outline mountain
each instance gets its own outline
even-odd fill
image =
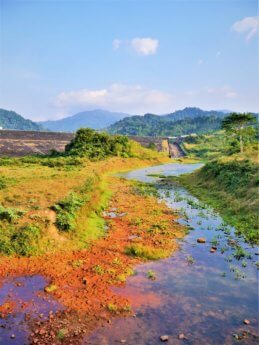
[[[199,108],[193,107],[187,107],[181,110],[178,110],[174,112],[163,116],[165,119],[172,120],[176,121],[186,119],[186,118],[190,119],[194,119],[199,117],[203,117],[212,116],[223,118],[224,117],[226,113],[222,111],[216,111],[214,110],[206,111]]]
[[[39,131],[44,129],[42,126],[30,120],[24,118],[20,115],[13,111],[6,110],[4,109],[0,109],[0,125],[3,129],[24,130]]]
[[[146,114],[143,116],[137,116],[127,117],[113,124],[107,128],[107,132],[114,134],[149,136],[176,136],[193,133],[201,134],[220,129],[222,118],[227,115],[222,112],[211,110],[213,111],[207,111],[197,108],[184,108],[183,110],[179,110],[169,114],[163,115]]]
[[[72,116],[67,117],[59,120],[39,122],[39,124],[52,131],[57,131],[72,132],[82,127],[88,127],[94,129],[101,129],[109,126],[117,121],[118,121],[130,115],[126,114],[117,112],[111,112],[103,110],[93,110],[91,111],[86,111],[78,113]]]

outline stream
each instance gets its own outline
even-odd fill
[[[96,330],[92,333],[85,343],[94,345],[123,343],[133,345],[152,345],[161,343],[160,335],[168,335],[168,344],[193,344],[197,345],[250,344],[258,343],[258,309],[257,250],[235,235],[234,228],[225,224],[220,215],[194,197],[185,189],[171,182],[169,184],[160,179],[150,175],[161,174],[165,176],[177,176],[184,173],[189,173],[201,166],[197,164],[176,164],[172,163],[133,171],[122,175],[123,177],[144,182],[151,182],[156,185],[161,199],[165,201],[169,207],[179,212],[179,222],[189,228],[189,232],[180,243],[180,249],[167,259],[139,265],[136,269],[137,274],[128,279],[125,287],[114,289],[119,294],[129,297],[136,316],[127,318],[115,318],[111,324]],[[151,280],[146,277],[149,270],[155,271],[156,280]],[[199,237],[206,238],[206,243],[196,243]],[[214,252],[211,252],[211,247],[215,247]]]
[[[159,166],[136,170],[120,175],[125,178],[154,183],[162,200],[179,215],[178,222],[188,227],[188,234],[179,243],[180,249],[167,259],[140,264],[136,268],[137,274],[128,278],[125,286],[113,289],[116,293],[127,297],[130,301],[135,315],[128,317],[114,317],[111,323],[99,328],[84,338],[84,344],[105,345],[124,343],[128,345],[151,345],[160,344],[162,335],[168,335],[167,344],[223,345],[228,344],[258,344],[258,287],[257,274],[258,270],[257,249],[246,243],[239,237],[235,235],[235,229],[224,222],[219,214],[206,205],[202,204],[186,190],[173,182],[157,177],[160,174],[166,176],[177,176],[184,173],[189,173],[201,166],[200,164],[180,164],[172,163]],[[43,320],[51,313],[63,308],[50,297],[46,298],[43,291],[47,283],[40,275],[30,277],[21,277],[5,281],[1,288],[0,305],[14,299],[18,301],[13,314],[11,304],[8,318],[0,318],[0,344],[27,344],[30,315],[36,315]],[[154,271],[156,280],[147,279],[147,271]],[[205,238],[206,243],[197,243],[197,238]]]

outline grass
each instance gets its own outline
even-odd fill
[[[258,224],[258,218],[257,214],[258,208],[258,165],[251,159],[244,159],[238,155],[231,157],[223,157],[220,159],[209,162],[203,167],[191,174],[178,177],[177,180],[188,189],[203,202],[211,206],[219,212],[223,218],[225,222],[235,227],[237,235],[243,235],[248,242],[256,244],[259,243]]]
[[[60,250],[73,250],[87,247],[91,241],[104,235],[105,222],[102,217],[102,210],[108,205],[111,195],[108,179],[110,174],[120,171],[133,169],[165,162],[170,160],[162,154],[141,147],[134,143],[132,152],[135,157],[131,158],[114,157],[96,162],[92,162],[84,158],[69,156],[31,156],[19,158],[0,158],[0,255],[31,255]],[[39,232],[22,231],[28,226],[38,228]],[[28,249],[21,243],[28,241]]]
[[[41,236],[41,232],[39,228],[34,225],[27,225],[19,228],[15,228],[11,226],[7,226],[4,228],[0,228],[0,252],[6,255],[16,254],[22,256],[30,256],[36,254],[38,250],[39,241]]]
[[[157,260],[168,257],[170,253],[166,250],[160,248],[156,248],[139,244],[133,244],[126,247],[125,252],[127,255],[149,260]]]

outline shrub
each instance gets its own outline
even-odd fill
[[[0,220],[5,220],[10,223],[14,222],[15,221],[25,213],[23,211],[12,208],[6,208],[1,205],[0,206]]]
[[[65,150],[68,155],[74,155],[88,158],[91,160],[96,160],[103,159],[109,156],[115,156],[128,157],[131,155],[130,144],[128,138],[124,136],[117,135],[113,136],[106,133],[99,133],[89,128],[82,128],[77,131],[74,139],[67,145]]]
[[[60,201],[52,207],[56,212],[56,224],[59,229],[63,231],[70,231],[74,229],[75,225],[75,221],[76,211],[83,205],[85,201],[83,197],[80,196],[75,193],[70,193],[66,198]]]
[[[11,242],[15,253],[22,256],[29,256],[35,253],[37,249],[37,245],[40,237],[40,230],[37,226],[27,225],[17,230],[11,237]]]

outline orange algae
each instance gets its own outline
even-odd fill
[[[49,320],[33,326],[32,339],[41,344],[49,343],[63,323],[68,328],[61,343],[67,343],[78,344],[85,333],[92,329],[97,323],[109,319],[111,315],[122,313],[130,314],[130,301],[133,296],[129,299],[116,293],[111,287],[124,285],[126,277],[132,273],[133,266],[144,259],[125,255],[126,247],[136,244],[163,251],[168,255],[178,247],[174,239],[184,236],[184,229],[174,221],[175,217],[164,203],[158,203],[154,197],[137,195],[133,190],[132,183],[113,177],[109,177],[109,185],[113,195],[108,211],[116,208],[116,213],[124,215],[113,218],[106,216],[109,229],[104,237],[93,242],[88,249],[73,251],[61,251],[33,257],[6,257],[1,259],[0,272],[0,277],[40,274],[49,280],[51,285],[57,287],[48,292],[68,309],[64,312],[58,314]],[[167,231],[148,231],[155,228],[159,227]],[[137,219],[141,219],[141,222],[133,222]],[[44,329],[41,335],[38,329]]]

